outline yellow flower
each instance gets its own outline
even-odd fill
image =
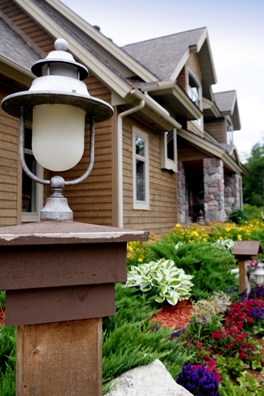
[[[138,260],[138,262],[142,263],[143,259],[141,256]]]
[[[238,241],[242,241],[242,235],[238,234],[237,239]]]
[[[208,240],[206,238],[202,238],[202,241],[206,242]]]

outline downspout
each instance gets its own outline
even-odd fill
[[[123,229],[123,155],[122,151],[123,147],[123,141],[122,137],[123,127],[123,118],[136,112],[142,109],[145,105],[145,101],[143,98],[140,102],[140,104],[135,107],[125,111],[119,114],[117,118],[117,149],[118,153],[117,154],[118,176],[118,227]],[[129,92],[133,95],[134,91]]]

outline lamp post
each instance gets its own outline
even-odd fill
[[[17,325],[17,395],[22,396],[84,395],[95,396],[101,395],[102,380],[101,353],[102,331],[101,317],[115,314],[114,283],[126,281],[126,242],[133,240],[146,240],[148,236],[147,232],[114,228],[74,222],[72,212],[62,193],[64,187],[77,184],[84,180],[91,172],[94,160],[94,124],[112,117],[113,109],[108,103],[90,96],[85,85],[82,81],[88,74],[87,69],[66,52],[67,44],[62,38],[55,41],[55,49],[43,60],[38,61],[31,68],[37,77],[28,91],[10,95],[3,99],[2,106],[5,111],[15,117],[20,118],[19,147],[21,165],[28,176],[39,183],[50,185],[52,193],[41,212],[41,222],[0,229],[0,288],[6,291],[6,325]],[[44,167],[53,171],[61,171],[69,169],[78,163],[84,152],[84,129],[86,123],[90,124],[90,161],[84,174],[76,180],[66,182],[61,176],[55,176],[48,180],[39,178],[28,169],[24,155],[25,125],[27,121],[32,122],[32,150],[37,161]]]
[[[254,271],[251,272],[251,275],[253,275],[255,279],[257,285],[262,285],[264,280],[264,272],[263,263],[259,262],[258,262],[254,270]]]

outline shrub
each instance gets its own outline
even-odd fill
[[[230,213],[228,217],[228,220],[233,222],[237,224],[240,224],[244,222],[249,220],[249,216],[242,210],[240,209],[236,209]]]

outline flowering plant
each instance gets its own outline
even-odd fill
[[[186,365],[182,367],[182,371],[178,376],[176,380],[177,383],[183,386],[194,395],[199,396],[220,396],[220,393],[218,391],[219,381],[220,383],[219,377],[217,377],[214,370],[209,367],[207,367],[203,364],[199,365]]]
[[[127,287],[139,287],[142,292],[147,292],[152,289],[158,293],[155,299],[156,302],[161,303],[166,300],[172,305],[176,305],[178,301],[190,298],[190,291],[193,285],[190,280],[194,277],[191,275],[186,275],[183,269],[177,268],[173,260],[165,260],[164,258],[154,262],[154,261],[136,266],[132,266],[128,273],[128,279],[125,285]]]

